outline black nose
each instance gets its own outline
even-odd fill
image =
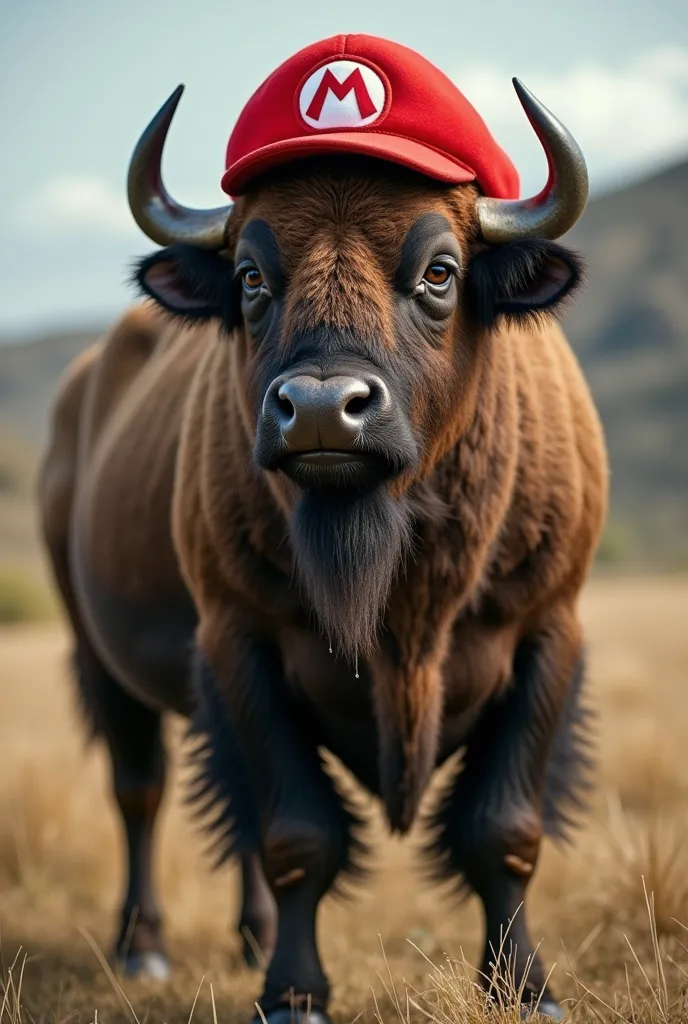
[[[321,380],[311,376],[302,375],[289,378],[278,378],[272,382],[265,396],[262,413],[265,424],[274,424],[291,451],[300,452],[323,450],[349,451],[356,446],[362,434],[389,411],[391,403],[388,389],[380,378],[372,376],[363,379],[340,375]]]

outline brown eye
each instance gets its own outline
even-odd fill
[[[259,288],[263,285],[264,281],[263,277],[259,270],[255,267],[248,267],[243,274],[243,280],[246,287],[250,290],[255,290]]]
[[[447,265],[440,263],[432,263],[426,270],[424,276],[425,281],[432,285],[441,286],[446,284],[450,278],[451,272]]]

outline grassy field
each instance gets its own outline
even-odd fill
[[[219,1024],[248,1019],[260,979],[240,966],[234,930],[236,881],[230,869],[211,874],[202,842],[181,802],[185,774],[179,744],[173,741],[173,776],[158,845],[159,874],[175,976],[166,986],[121,981],[132,1010],[99,961],[97,949],[108,949],[121,878],[121,841],[107,791],[107,773],[101,750],[85,751],[66,671],[67,639],[59,625],[6,627],[0,634],[0,936],[5,982],[0,988],[0,1021],[102,1024],[132,1020],[186,1024],[201,980],[193,1024],[212,1023],[211,984]],[[688,581],[684,577],[596,579],[585,595],[583,612],[589,638],[591,694],[599,710],[600,765],[594,807],[572,850],[561,852],[548,846],[533,887],[532,929],[549,963],[556,963],[552,982],[560,996],[583,999],[573,1021],[688,1022],[688,907],[688,857],[685,828],[688,799],[688,617]],[[414,841],[400,843],[386,838],[371,807],[372,829],[378,837],[375,875],[348,903],[327,901],[320,920],[323,951],[333,983],[335,1018],[344,1021],[429,1017],[441,1024],[474,1024],[481,1019],[463,958],[472,963],[478,958],[479,914],[472,900],[462,906],[425,883],[415,865]],[[655,912],[648,916],[643,880]],[[169,723],[173,738],[179,735],[179,723]],[[392,981],[400,1002],[390,999]]]

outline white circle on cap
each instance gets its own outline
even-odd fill
[[[382,79],[370,66],[351,60],[335,60],[320,67],[309,76],[301,87],[298,100],[301,117],[310,126],[319,129],[358,128],[374,123],[381,115],[385,107],[386,95],[385,85]]]

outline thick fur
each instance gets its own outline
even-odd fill
[[[545,833],[558,840],[569,838],[572,830],[581,814],[586,809],[592,785],[595,762],[593,747],[593,734],[594,712],[585,694],[585,662],[582,655],[576,665],[559,726],[555,735],[543,792],[543,818]]]
[[[212,651],[221,651],[228,615],[250,619],[276,644],[297,685],[317,652],[321,628],[370,651],[360,668],[371,690],[376,733],[358,771],[382,797],[392,828],[409,829],[434,768],[455,750],[481,712],[507,687],[518,645],[556,608],[570,622],[605,514],[607,472],[601,431],[586,384],[554,317],[581,274],[577,258],[554,244],[534,242],[487,250],[478,238],[473,186],[446,189],[383,164],[295,164],[236,203],[227,227],[227,254],[205,257],[176,246],[140,265],[140,286],[176,316],[212,315],[207,325],[183,327],[147,306],[126,315],[105,341],[80,400],[80,443],[73,522],[79,523],[80,563],[118,595],[150,603],[184,587],[191,594],[201,623],[200,638]],[[266,382],[275,367],[316,364],[323,372],[343,359],[374,367],[390,384],[417,447],[416,457],[383,484],[384,493],[332,508],[298,506],[302,495],[290,480],[255,464],[256,429]],[[416,305],[394,284],[407,231],[427,211],[446,219],[463,257],[455,307],[445,319],[418,319]],[[268,309],[252,315],[243,298],[238,313],[231,257],[249,220],[269,224],[284,272]],[[314,739],[348,763],[360,754],[323,725],[326,697],[301,694]],[[152,267],[172,260],[183,302],[156,288]],[[155,340],[143,358],[131,356],[141,317]],[[548,818],[558,820],[555,804],[568,802],[565,784],[548,784]],[[55,429],[74,412],[69,395],[58,406]],[[229,667],[215,680],[222,700],[232,684]],[[294,634],[313,645],[307,658],[290,639]],[[309,341],[316,330],[330,345],[315,352]],[[190,295],[200,303],[189,315],[183,308]],[[374,514],[357,516],[366,501]],[[44,498],[45,520],[54,513]]]
[[[431,867],[431,876],[439,880],[452,879],[457,888],[467,893],[471,890],[471,881],[467,874],[466,837],[470,835],[474,815],[484,808],[491,795],[476,784],[477,768],[482,759],[493,755],[498,743],[493,724],[492,709],[488,709],[466,738],[466,750],[442,797],[426,823],[429,838],[426,848]],[[592,713],[584,698],[584,660],[582,656],[577,660],[569,686],[564,710],[554,737],[545,775],[542,797],[543,811],[542,822],[544,833],[558,840],[566,839],[586,804],[594,762],[591,754],[589,728]],[[505,761],[504,772],[513,770]]]
[[[200,651],[194,651],[192,668],[192,683],[194,702],[194,714],[187,734],[191,745],[191,759],[197,773],[188,796],[198,814],[205,819],[205,827],[213,836],[217,865],[230,858],[256,852],[260,846],[260,825],[255,794],[247,768],[240,751],[235,729],[219,694],[208,665]]]
[[[405,502],[393,500],[385,490],[342,497],[337,491],[317,492],[299,500],[290,524],[290,537],[294,548],[297,573],[324,633],[346,657],[369,654],[375,646],[379,629],[380,610],[385,606],[396,575],[404,565],[411,542],[412,525],[410,513]]]

